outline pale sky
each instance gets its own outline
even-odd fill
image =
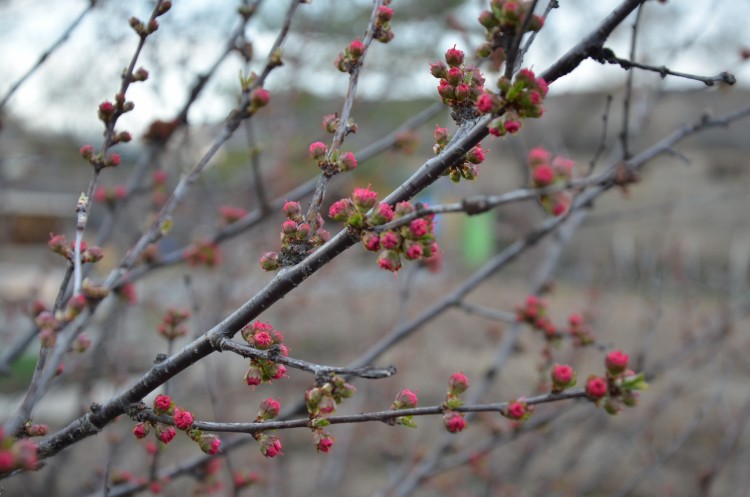
[[[7,109],[33,126],[49,130],[80,130],[86,133],[99,129],[95,106],[104,99],[110,99],[119,84],[119,73],[128,61],[137,40],[126,25],[130,15],[145,17],[149,11],[147,1],[107,1],[93,13],[32,78],[14,96]],[[684,72],[714,75],[725,70],[736,74],[739,86],[747,88],[750,77],[750,61],[741,63],[739,47],[750,47],[746,24],[750,16],[750,0],[717,0],[711,1],[671,0],[665,5],[650,1],[646,4],[639,42],[638,60]],[[175,0],[173,11],[162,18],[162,27],[143,53],[142,63],[153,75],[146,84],[134,85],[129,96],[136,104],[136,109],[122,124],[138,130],[157,117],[172,117],[185,100],[187,87],[197,73],[207,68],[223,48],[223,35],[236,25],[234,7],[218,10],[217,3],[198,0]],[[396,13],[393,22],[396,37],[391,46],[375,46],[364,72],[358,96],[365,98],[394,98],[435,97],[436,80],[428,74],[427,65],[453,44],[464,50],[482,41],[482,28],[474,21],[485,2],[471,1],[452,13],[467,29],[467,35],[445,30],[443,22],[427,19],[399,25],[399,6],[415,11],[428,2],[395,0],[392,5]],[[0,0],[0,98],[84,8],[89,0]],[[286,53],[299,62],[308,61],[302,70],[283,68],[269,77],[268,88],[275,92],[291,82],[311,92],[330,96],[343,95],[348,80],[329,63],[346,41],[320,36],[311,39],[293,35],[287,40]],[[619,1],[611,0],[560,0],[561,7],[553,12],[526,60],[535,70],[541,71],[595,25]],[[202,97],[191,113],[191,122],[213,122],[225,118],[238,88],[239,57],[233,56],[226,61],[211,84],[211,92]],[[554,94],[619,87],[625,79],[625,71],[589,61],[552,86]],[[311,23],[335,15],[345,15],[352,4],[368,6],[368,0],[314,0],[311,5],[302,5],[299,13]],[[673,89],[704,89],[701,82],[672,79],[660,84],[658,76],[638,72],[639,81],[652,87],[661,84]],[[251,27],[247,35],[255,42],[256,64],[263,58],[276,33]],[[608,44],[622,57],[628,57],[630,22],[625,23]],[[267,1],[262,13],[267,24],[277,24],[288,2]],[[400,67],[387,58],[399,52],[420,54]],[[400,77],[395,79],[380,68],[398,67]],[[363,32],[364,24],[351,27],[353,35]]]

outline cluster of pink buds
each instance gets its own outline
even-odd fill
[[[28,438],[18,440],[14,437],[8,436],[6,437],[2,428],[0,426],[0,475],[5,475],[17,469],[30,470],[36,470],[38,465],[37,444]],[[43,425],[30,425],[34,427]]]
[[[526,404],[523,398],[510,402],[502,414],[509,419],[516,421],[524,421],[530,418],[533,412],[533,405]]]
[[[306,407],[311,418],[322,418],[334,413],[337,405],[341,403],[344,399],[352,397],[357,390],[354,386],[346,382],[344,378],[334,374],[329,380],[306,391],[304,399]]]
[[[529,295],[523,305],[516,307],[516,317],[519,322],[525,322],[537,330],[543,332],[547,340],[554,340],[560,337],[557,330],[547,315],[547,309],[548,305],[546,301],[534,295]]]
[[[411,260],[429,261],[439,250],[434,238],[433,214],[411,220],[409,224],[376,233],[372,228],[400,219],[418,210],[408,202],[400,202],[393,209],[389,204],[377,202],[377,193],[367,188],[355,188],[351,196],[336,202],[329,207],[329,217],[339,222],[346,223],[351,229],[360,230],[360,238],[365,248],[370,251],[380,251],[378,262],[381,268],[395,272],[402,267],[401,257]]]
[[[605,361],[606,372],[604,377],[592,375],[588,377],[585,390],[588,397],[598,405],[602,403],[605,410],[612,415],[617,414],[623,406],[632,407],[637,406],[640,390],[645,390],[648,386],[643,373],[637,374],[628,368],[629,364],[629,356],[620,350],[614,350],[607,354]]]
[[[101,186],[96,189],[93,198],[98,203],[105,204],[111,207],[115,205],[119,201],[123,200],[127,194],[126,188],[122,185],[118,185],[113,188],[108,188]]]
[[[453,109],[452,118],[459,123],[477,116],[476,109],[477,99],[483,94],[485,80],[478,68],[472,65],[464,65],[464,52],[454,47],[445,52],[445,62],[439,61],[430,64],[430,71],[432,75],[440,80],[437,90],[444,104],[449,106]]]
[[[218,452],[221,442],[217,436],[209,434],[203,434],[198,428],[193,428],[194,422],[194,416],[190,411],[176,406],[169,395],[159,394],[154,400],[153,409],[156,414],[170,416],[174,426],[158,421],[146,421],[136,424],[133,430],[133,435],[140,440],[147,437],[152,430],[157,440],[166,445],[170,443],[176,436],[176,428],[185,432],[193,441],[197,443],[203,452],[213,455]],[[150,446],[149,452],[154,454],[157,450],[156,446]]]
[[[479,22],[486,30],[486,42],[477,48],[477,56],[484,58],[490,57],[495,70],[499,69],[500,65],[505,62],[506,54],[503,48],[518,35],[519,30],[523,27],[524,21],[529,14],[529,10],[532,5],[530,1],[520,0],[491,0],[490,9],[482,12],[478,18]],[[542,17],[533,14],[526,26],[525,32],[538,31],[543,27],[544,21]]]
[[[181,310],[177,309],[169,309],[157,329],[159,334],[165,338],[171,340],[186,335],[188,330],[184,323],[190,318],[191,314],[189,310],[185,309]]]
[[[563,185],[572,179],[575,163],[570,159],[560,156],[551,157],[550,152],[538,146],[529,152],[529,165],[532,185],[537,188],[542,188],[557,185]],[[571,197],[567,190],[540,196],[540,201],[545,210],[552,215],[559,216],[564,214],[570,209]]]
[[[346,73],[350,72],[360,64],[362,56],[364,55],[366,47],[362,41],[357,37],[356,39],[350,42],[348,46],[344,48],[343,52],[339,53],[334,61],[335,67],[340,71]]]
[[[298,202],[286,202],[282,209],[287,219],[282,225],[281,237],[281,249],[279,253],[273,252],[267,252],[260,258],[260,267],[267,271],[273,271],[281,267],[292,266],[300,262],[317,248],[330,239],[330,234],[327,230],[323,229],[324,221],[320,213],[316,214],[315,219],[312,224],[308,223],[303,216],[301,207]]]
[[[576,373],[569,365],[561,364],[554,364],[550,372],[550,376],[552,383],[552,393],[559,393],[576,385]]]
[[[412,391],[408,389],[404,389],[398,393],[391,406],[392,411],[393,410],[411,409],[417,407],[419,401],[416,392]],[[410,416],[402,416],[395,418],[394,423],[397,424],[409,427],[416,428],[416,424],[413,420],[413,416],[409,415]]]
[[[288,348],[283,343],[284,338],[282,332],[274,329],[270,324],[259,321],[256,321],[243,327],[240,331],[242,338],[251,346],[261,350],[273,350],[282,356],[288,356]],[[286,375],[286,367],[271,360],[252,357],[250,360],[250,366],[245,376],[246,383],[253,388],[258,385],[265,382],[270,384],[272,380],[276,380],[280,379]]]
[[[357,166],[357,160],[352,152],[341,153],[339,150],[335,150],[329,155],[327,146],[322,142],[314,142],[309,146],[308,151],[309,155],[316,163],[326,176],[330,177],[343,172],[354,170]],[[355,129],[349,126],[356,127],[356,125],[350,124],[347,129]]]
[[[374,39],[382,43],[389,43],[395,36],[391,29],[391,24],[390,22],[393,16],[393,9],[389,7],[390,3],[390,0],[385,0],[383,5],[378,8],[374,25]]]
[[[449,176],[453,182],[458,183],[463,178],[467,180],[473,180],[477,178],[479,173],[479,166],[485,159],[486,150],[481,148],[481,144],[478,144],[467,153],[466,153],[461,163],[457,165],[451,165],[447,170],[443,172],[443,176]],[[442,152],[451,140],[451,136],[447,129],[437,126],[434,132],[435,145],[433,147],[433,152],[437,155]]]
[[[75,241],[68,243],[64,235],[51,233],[48,245],[51,251],[67,259],[69,261],[73,263],[75,251]],[[97,262],[103,258],[103,250],[97,246],[88,247],[84,241],[81,241],[80,245],[81,263],[93,263]]]
[[[521,120],[525,118],[539,118],[544,114],[543,100],[548,91],[547,83],[541,78],[537,78],[531,69],[520,69],[513,83],[504,76],[499,79],[497,83],[500,93],[485,92],[477,99],[476,108],[482,114],[494,114],[504,110],[504,114],[490,122],[488,126],[489,132],[494,136],[503,136],[507,133],[514,134],[522,128]]]
[[[239,207],[229,206],[221,206],[219,209],[219,213],[221,220],[223,224],[228,225],[238,221],[247,215],[247,210],[243,208]]]
[[[192,246],[186,249],[182,257],[192,266],[197,266],[202,265],[211,268],[215,267],[221,264],[222,260],[222,255],[221,250],[217,243],[209,240],[199,240],[201,241],[194,242]]]
[[[466,426],[466,422],[463,414],[454,410],[463,405],[463,401],[460,396],[469,388],[470,383],[464,372],[456,372],[449,378],[448,387],[446,398],[443,404],[444,408],[443,422],[446,430],[453,434],[462,431]]]
[[[170,0],[163,0],[160,4],[158,9],[153,19],[146,23],[141,21],[135,17],[130,17],[129,24],[141,38],[145,38],[151,34],[158,30],[159,24],[155,17],[163,15],[171,9],[172,3]]]

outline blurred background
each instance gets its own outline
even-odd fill
[[[443,451],[446,457],[426,472],[415,495],[750,495],[750,434],[744,428],[750,414],[747,384],[750,321],[747,317],[750,253],[748,123],[742,120],[729,127],[704,131],[651,162],[635,185],[603,195],[568,242],[544,287],[553,322],[563,329],[571,312],[583,313],[600,343],[627,351],[651,379],[640,406],[611,417],[585,402],[541,406],[521,432],[499,415],[481,415]],[[50,232],[74,235],[76,201],[91,173],[77,151],[84,143],[101,144],[97,105],[113,97],[137,40],[126,20],[149,15],[150,2],[80,1],[37,2],[0,0],[0,351],[3,358],[34,327],[30,311],[35,300],[51,306],[65,271],[63,260],[46,248]],[[101,280],[119,262],[179,179],[209,147],[239,95],[239,72],[260,71],[282,21],[287,2],[264,2],[236,40],[230,36],[241,26],[236,3],[177,1],[138,60],[151,76],[127,93],[136,106],[117,126],[134,134],[134,142],[116,147],[124,161],[103,174],[104,199],[94,205],[86,238],[91,245],[102,239],[105,258],[93,268],[92,278]],[[318,0],[300,8],[284,50],[284,65],[267,79],[272,102],[232,138],[176,211],[174,229],[154,248],[157,264],[224,229],[220,208],[262,209],[264,199],[308,200],[288,193],[319,173],[306,153],[310,142],[331,140],[319,125],[323,115],[339,111],[348,78],[333,67],[334,56],[366,27],[371,2]],[[354,246],[261,316],[286,334],[292,357],[343,366],[400,325],[408,323],[547,216],[536,202],[527,200],[478,216],[447,215],[437,218],[437,237],[444,255],[439,272],[409,265],[396,276],[378,269],[374,255]],[[139,377],[168,345],[155,331],[167,308],[191,309],[190,336],[204,333],[272,279],[256,263],[263,252],[277,249],[281,212],[265,212],[260,223],[221,242],[222,265],[212,268],[167,262],[150,271],[135,268],[134,299],[108,298],[87,332],[93,348],[66,360],[66,371],[35,412],[34,421],[58,429]],[[681,126],[749,106],[750,40],[745,29],[750,2],[646,2],[639,25],[635,60],[705,77],[728,71],[738,78],[733,88],[636,71],[630,98],[630,150],[636,154]],[[418,419],[418,430],[374,424],[334,427],[337,443],[332,454],[316,455],[308,430],[282,431],[285,457],[266,461],[253,440],[239,443],[216,468],[198,467],[164,485],[163,495],[207,492],[230,473],[255,474],[258,481],[241,495],[407,495],[406,474],[431,455],[444,430],[438,417]],[[477,182],[454,185],[445,177],[421,194],[417,200],[445,204],[473,195],[503,193],[528,184],[526,153],[538,145],[575,160],[578,176],[619,162],[627,72],[589,60],[550,87],[543,119],[526,121],[518,136],[483,141],[489,151]],[[461,370],[478,383],[514,326],[512,312],[531,290],[531,282],[559,241],[551,236],[472,292],[464,301],[507,313],[493,320],[453,308],[417,331],[377,361],[398,366],[399,374],[389,380],[358,381],[359,394],[341,406],[341,413],[386,409],[401,388],[417,389],[423,405],[442,403],[449,374]],[[427,66],[454,45],[470,54],[484,39],[476,18],[485,1],[394,2],[393,43],[372,45],[352,114],[360,129],[342,146],[356,154],[439,101]],[[154,466],[145,444],[129,435],[133,422],[123,419],[50,461],[42,470],[0,482],[9,495],[86,495],[100,490],[106,470],[112,481],[139,482]],[[250,391],[242,380],[247,361],[224,354],[199,363],[169,384],[173,398],[204,420],[252,421],[262,398],[280,398],[283,407],[299,401],[313,378],[292,370],[288,379]],[[388,148],[332,182],[325,206],[368,184],[383,197],[431,157],[435,125],[456,128],[445,109],[435,111]],[[539,74],[589,32],[618,2],[559,1],[524,63]],[[536,394],[547,366],[543,339],[526,329],[484,401],[499,402]],[[35,339],[0,375],[0,420],[12,415],[28,383],[38,354]],[[553,351],[556,361],[572,364],[580,379],[601,371],[602,351],[574,349],[566,342]],[[187,110],[187,120],[154,155],[155,142],[142,139],[156,120],[171,121],[189,104],[191,88],[205,78],[205,87]],[[201,455],[192,442],[179,439],[159,455],[159,469],[190,461]],[[631,16],[606,43],[621,57],[629,58],[633,20]],[[83,13],[80,24],[20,87],[13,86]],[[129,191],[126,200],[114,201],[118,185]],[[167,176],[163,185],[152,181],[156,170]],[[325,226],[334,234],[341,228],[330,220]]]

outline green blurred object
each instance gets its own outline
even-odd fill
[[[466,217],[464,225],[464,235],[462,238],[462,250],[466,264],[477,266],[482,264],[489,259],[494,252],[495,246],[495,240],[493,232],[494,217],[492,212],[488,212],[483,214]]]

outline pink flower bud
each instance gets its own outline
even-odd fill
[[[401,242],[401,239],[399,235],[392,231],[386,231],[380,234],[380,245],[384,248],[390,250],[394,250],[398,248]]]
[[[454,47],[446,51],[445,55],[445,59],[448,65],[452,67],[458,66],[462,64],[464,60],[464,52],[455,48],[457,47],[454,44]]]
[[[161,442],[165,444],[169,444],[173,440],[176,435],[176,432],[174,428],[170,426],[161,428],[161,430],[157,425],[157,437]]]
[[[352,194],[352,199],[356,207],[362,211],[366,211],[370,209],[376,205],[377,201],[377,192],[372,191],[368,188],[355,188]]]
[[[551,167],[546,164],[542,164],[535,168],[532,174],[532,181],[536,187],[544,187],[549,185],[553,182],[554,178],[554,173]]]
[[[172,401],[170,397],[166,395],[160,394],[155,397],[154,403],[154,409],[158,414],[162,414],[168,412],[172,406]]]
[[[392,208],[389,204],[381,203],[377,206],[376,206],[369,220],[375,225],[385,224],[393,219],[394,213]]]
[[[397,272],[402,266],[400,258],[398,252],[391,250],[383,250],[379,255],[378,260],[379,268],[393,272]]]
[[[141,439],[145,438],[148,434],[150,430],[151,425],[147,423],[138,423],[133,429],[133,434],[136,438]]]
[[[438,61],[430,64],[430,71],[431,75],[439,79],[443,79],[447,77],[447,69],[446,65],[442,61]]]
[[[466,155],[466,160],[473,164],[481,164],[485,159],[485,154],[486,150],[481,149],[481,143],[472,148]]]
[[[269,435],[261,434],[259,439],[261,452],[264,456],[268,458],[272,458],[278,455],[282,454],[282,446],[280,441],[278,437],[273,435]]]
[[[318,452],[329,453],[335,442],[335,438],[329,433],[325,432],[315,433],[316,449]]]
[[[629,356],[620,350],[614,350],[607,355],[605,359],[605,363],[608,373],[614,376],[624,372],[627,368],[629,360]]]
[[[496,26],[498,22],[494,15],[488,11],[482,11],[479,16],[478,20],[481,25],[487,29],[490,30]]]
[[[522,420],[526,417],[529,412],[528,407],[525,402],[514,401],[510,403],[506,410],[506,415],[509,419],[518,420]]]
[[[442,127],[436,127],[433,135],[435,140],[437,144],[442,145],[447,144],[450,140],[450,135],[447,129]]]
[[[105,163],[105,165],[110,167],[114,167],[118,166],[121,162],[121,160],[120,155],[116,153],[111,153],[113,154],[110,154]]]
[[[349,211],[352,206],[350,199],[343,199],[338,201],[331,205],[328,215],[332,219],[338,222],[345,222],[348,216]]]
[[[376,251],[380,249],[379,235],[375,233],[371,232],[364,232],[361,237],[361,240],[363,244],[368,251]]]
[[[270,99],[270,92],[263,88],[255,88],[250,94],[249,98],[250,102],[254,107],[259,108],[263,107],[267,105]]]
[[[557,393],[562,391],[575,385],[576,381],[575,373],[571,367],[567,365],[555,364],[550,373],[552,384],[552,392]]]
[[[426,219],[420,218],[412,221],[409,225],[409,230],[410,234],[415,238],[413,239],[418,239],[424,236],[428,233],[429,229],[429,225]],[[390,248],[389,246],[385,248]]]
[[[363,54],[365,49],[364,44],[357,38],[351,42],[348,47],[349,53],[354,59],[359,58]]]
[[[82,146],[79,152],[83,158],[89,160],[93,158],[94,152],[95,151],[93,146],[91,145],[86,145]]]
[[[480,113],[484,114],[494,112],[496,109],[496,97],[491,94],[487,93],[482,93],[478,98],[476,104],[477,109]]]
[[[593,400],[599,400],[607,394],[608,390],[608,386],[606,380],[600,377],[594,376],[590,376],[587,381],[585,390],[588,397]]]
[[[456,412],[447,412],[443,417],[443,421],[446,428],[450,433],[457,433],[463,430],[466,426],[466,422],[463,416]]]
[[[449,100],[453,98],[455,93],[455,87],[449,83],[445,80],[441,80],[441,81],[437,89],[439,94],[443,99],[447,99]]]
[[[355,157],[352,152],[346,152],[339,157],[338,163],[340,171],[349,171],[354,170],[357,166],[357,162]]]
[[[320,142],[315,142],[310,145],[309,150],[309,155],[315,160],[319,162],[325,159],[327,151],[327,147],[324,143]]]
[[[529,163],[533,166],[549,162],[550,158],[550,153],[542,147],[537,147],[532,149],[529,153],[528,157]]]
[[[299,202],[286,202],[281,210],[284,214],[284,215],[290,219],[294,219],[302,213],[302,206],[300,206]]]
[[[418,398],[415,392],[408,389],[404,389],[398,393],[392,405],[392,409],[407,409],[416,407],[418,404]]]
[[[469,387],[470,383],[466,375],[462,372],[456,372],[449,377],[448,389],[449,393],[454,395],[458,395],[464,393]]]
[[[392,19],[393,13],[393,9],[386,6],[379,6],[377,14],[377,19],[382,22],[386,22]]]
[[[199,442],[199,446],[203,452],[209,455],[213,455],[217,454],[220,450],[221,445],[221,441],[216,435],[210,434],[205,434],[201,436]]]
[[[463,101],[467,99],[471,96],[471,90],[469,86],[465,83],[461,83],[456,86],[455,91],[455,98],[459,101]]]
[[[452,86],[456,86],[463,83],[464,76],[464,72],[460,68],[456,67],[453,67],[448,70],[445,80]]]
[[[193,415],[189,411],[176,407],[173,417],[175,425],[178,429],[184,430],[188,430],[192,425],[194,421]]]
[[[0,449],[0,474],[8,473],[13,470],[16,465],[14,456],[10,450],[4,450]]]
[[[518,132],[521,129],[522,125],[520,121],[512,119],[504,120],[503,127],[507,133],[514,134]]]
[[[406,250],[405,255],[406,259],[410,260],[414,260],[422,258],[424,251],[422,247],[419,243],[415,243],[411,242]]]
[[[297,229],[297,225],[296,221],[288,220],[282,223],[282,233],[286,235],[292,235],[296,233]]]
[[[260,260],[260,264],[261,268],[267,271],[274,271],[280,267],[278,260],[278,253],[272,252],[267,252],[261,256]]]
[[[265,331],[260,331],[253,336],[253,345],[260,349],[266,349],[270,347],[272,343],[272,339],[269,333]]]

